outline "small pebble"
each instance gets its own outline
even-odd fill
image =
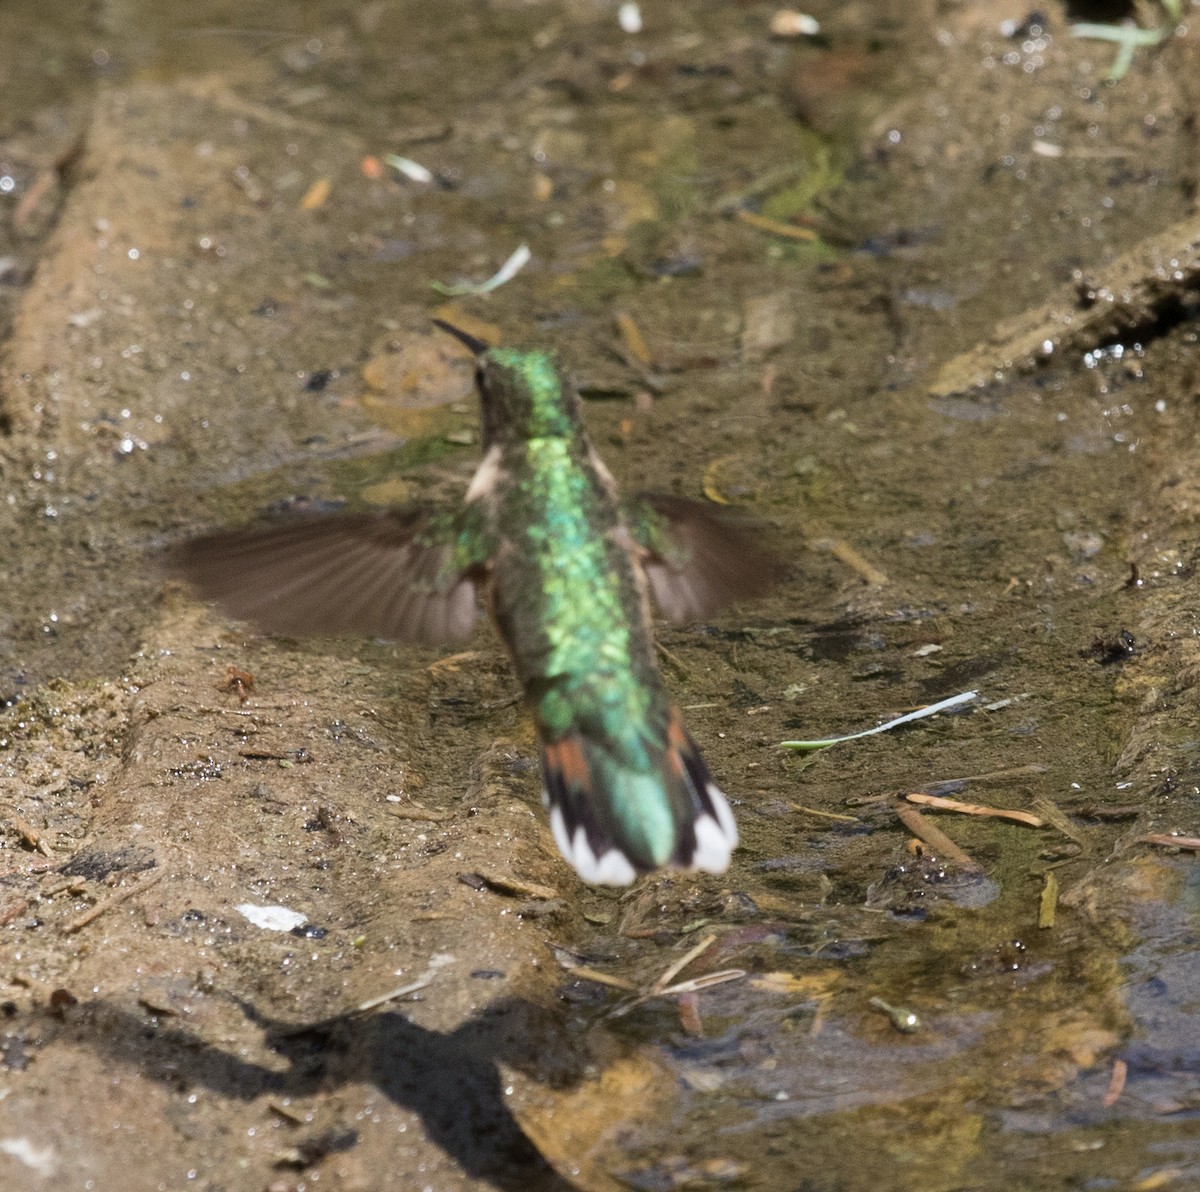
[[[804,36],[814,36],[820,33],[820,24],[813,16],[792,10],[783,9],[775,12],[769,21],[769,30],[775,37],[792,38]]]

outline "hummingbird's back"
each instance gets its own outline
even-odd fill
[[[643,716],[655,697],[664,698],[654,658],[644,585],[630,552],[633,544],[622,524],[612,485],[583,436],[576,438],[551,437],[528,441],[522,459],[513,461],[497,495],[497,520],[502,544],[493,563],[492,607],[501,632],[512,651],[518,676],[531,698],[547,685],[585,700],[574,714],[622,720]]]
[[[611,481],[580,426],[573,434],[537,437],[505,450],[493,495],[499,546],[492,564],[491,603],[498,629],[507,643],[539,732],[551,826],[560,848],[586,881],[621,884],[662,865],[723,871],[738,837],[732,815],[664,690],[655,657],[645,581]]]

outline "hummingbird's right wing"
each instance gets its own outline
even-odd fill
[[[669,621],[680,622],[705,618],[731,602],[760,595],[772,584],[779,566],[775,558],[758,543],[751,523],[733,510],[667,494],[644,494],[622,504],[630,534],[643,553],[641,562],[658,605]]]
[[[235,618],[252,622],[268,632],[287,634],[355,634],[428,644],[461,640],[469,636],[477,616],[477,587],[488,561],[479,508],[468,505],[452,517],[417,508],[296,518],[286,523],[223,532],[191,540],[170,552],[167,573],[191,584],[203,599],[214,602]]]

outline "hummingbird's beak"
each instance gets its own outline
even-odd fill
[[[435,318],[431,321],[436,326],[456,339],[465,346],[476,356],[481,356],[489,350],[490,345],[445,321]]]

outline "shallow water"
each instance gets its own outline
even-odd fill
[[[838,5],[818,13],[827,36],[809,45],[769,38],[762,4],[645,8],[642,34],[622,34],[607,4],[467,6],[435,21],[422,4],[266,6],[105,4],[49,28],[33,6],[6,5],[2,45],[38,43],[42,69],[10,51],[0,85],[8,211],[44,177],[42,194],[5,233],[2,479],[5,601],[0,613],[0,783],[11,820],[0,853],[5,972],[12,985],[0,1108],[5,1178],[152,1187],[494,1187],[1013,1188],[1190,1186],[1198,1177],[1193,862],[1136,841],[1143,833],[1196,828],[1191,477],[1196,438],[1194,303],[1119,347],[1060,359],[977,392],[933,395],[938,368],[1056,289],[1195,211],[1195,31],[1104,85],[1110,47],[1071,39],[1057,10],[1041,32],[1002,33],[996,6]],[[274,643],[199,612],[152,564],[165,542],[289,502],[456,501],[479,455],[468,370],[429,329],[437,311],[513,342],[556,345],[584,392],[592,436],[622,485],[729,499],[761,517],[788,568],[776,593],[705,625],[660,629],[667,678],[738,815],[744,845],[725,879],[652,879],[624,895],[582,888],[557,860],[540,817],[535,752],[497,641],[483,630],[460,657],[363,642]],[[926,811],[985,872],[912,847],[895,798],[919,789],[989,806],[1063,812],[1067,831]],[[778,742],[843,733],[972,688],[971,707],[800,759]],[[136,865],[62,872],[69,860],[145,848],[166,881],[74,929],[75,917],[138,879]],[[277,938],[251,929],[234,910],[242,901],[298,905],[325,934]],[[738,968],[727,984],[627,1004],[710,934],[681,979]],[[430,285],[488,278],[524,242],[533,262],[487,297],[445,300]],[[428,970],[419,999],[330,1027],[330,1016]],[[392,152],[435,175],[419,182],[362,163]],[[1037,926],[1049,871],[1061,890],[1053,926]],[[99,1080],[106,1097],[79,1122],[79,1087]],[[245,704],[227,688],[230,665],[256,676]],[[647,362],[615,327],[628,314],[650,349]],[[523,884],[509,897],[476,876],[491,869]],[[920,1019],[904,1034],[873,997]]]

